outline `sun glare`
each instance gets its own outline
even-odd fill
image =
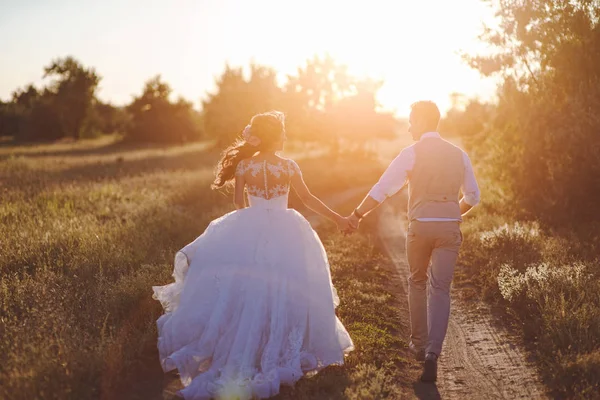
[[[483,24],[491,21],[491,11],[479,0],[400,2],[375,0],[368,3],[352,4],[348,2],[331,1],[322,3],[308,0],[302,7],[294,8],[282,6],[277,7],[284,13],[294,15],[293,21],[287,18],[262,24],[240,22],[248,35],[254,39],[253,44],[248,43],[247,56],[258,62],[273,66],[284,74],[294,72],[303,60],[315,54],[330,54],[335,60],[348,66],[351,73],[381,80],[385,83],[379,93],[379,101],[383,109],[396,111],[400,115],[405,115],[410,104],[417,100],[426,98],[436,101],[443,110],[450,106],[450,95],[456,92],[471,96],[489,96],[494,90],[493,83],[482,79],[477,72],[472,70],[461,60],[459,51],[477,51],[481,46],[477,39]],[[235,61],[243,61],[243,57],[236,57]],[[279,33],[273,35],[273,28]]]
[[[225,64],[246,67],[252,62],[275,68],[282,80],[315,55],[329,54],[339,63],[346,64],[353,75],[375,78],[384,81],[378,99],[382,108],[405,116],[412,101],[426,98],[436,101],[443,110],[448,108],[450,94],[456,92],[471,96],[490,96],[495,85],[482,79],[461,60],[458,51],[477,51],[482,45],[476,40],[483,23],[492,20],[492,11],[481,0],[427,0],[406,2],[385,0],[362,2],[307,0],[300,2],[269,0],[244,1],[238,0],[214,0],[181,2],[169,7],[156,0],[148,0],[153,6],[141,6],[139,1],[120,3],[113,0],[92,7],[76,6],[66,9],[47,9],[46,14],[30,15],[23,21],[8,23],[2,28],[8,31],[35,32],[54,18],[65,22],[51,27],[53,37],[43,38],[20,35],[17,40],[4,43],[3,52],[14,55],[14,65],[24,66],[18,69],[5,65],[0,67],[0,98],[8,100],[13,89],[31,83],[41,84],[39,71],[50,59],[70,54],[80,58],[85,64],[95,66],[103,77],[99,90],[100,99],[118,104],[127,104],[147,79],[159,73],[173,87],[175,95],[180,95],[199,105],[206,92],[215,89],[214,79],[223,71]]]

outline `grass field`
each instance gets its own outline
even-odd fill
[[[108,136],[99,140],[26,146],[0,145],[0,339],[0,399],[160,399],[164,379],[157,360],[155,321],[162,311],[157,301],[151,299],[151,286],[170,282],[174,252],[201,233],[211,220],[232,209],[230,196],[208,190],[218,153],[209,142],[169,148],[125,145]],[[596,398],[600,390],[600,270],[598,266],[599,238],[593,235],[585,238],[573,232],[548,232],[532,222],[519,222],[505,215],[483,182],[484,201],[462,225],[465,236],[456,281],[463,297],[483,297],[501,311],[503,323],[509,323],[522,337],[539,365],[542,376],[557,398]],[[281,399],[412,397],[419,368],[406,354],[407,317],[390,262],[381,255],[372,225],[376,218],[370,218],[357,236],[343,237],[327,222],[317,228],[330,256],[333,278],[342,299],[338,313],[358,346],[348,358],[346,366],[330,368],[282,392]],[[326,201],[349,189],[372,184],[384,169],[380,159],[389,160],[407,141],[384,144],[378,159],[358,154],[328,157],[320,151],[291,146],[289,153],[297,159],[312,190]],[[351,212],[359,197],[338,205],[342,212]],[[292,195],[291,206],[312,217]]]
[[[585,230],[585,235],[568,229],[559,232],[541,228],[535,221],[520,221],[507,215],[493,195],[492,187],[483,181],[484,192],[491,193],[466,221],[463,226],[464,240],[455,281],[460,287],[461,296],[482,298],[494,305],[503,324],[512,326],[513,330],[520,335],[538,365],[541,376],[556,398],[600,398],[600,270],[598,263],[600,240],[594,229]]]
[[[230,196],[208,190],[213,168],[218,155],[209,142],[169,148],[124,146],[109,137],[101,140],[18,147],[0,146],[0,353],[4,356],[0,368],[0,398],[21,399],[160,398],[162,378],[155,347],[156,335],[155,321],[162,311],[158,303],[151,299],[151,286],[170,282],[174,252],[200,234],[211,220],[232,209]],[[391,266],[378,250],[376,238],[370,235],[368,225],[360,234],[347,238],[336,232],[332,225],[325,223],[318,229],[331,258],[333,278],[341,297],[340,316],[355,341],[357,350],[349,356],[347,366],[331,368],[284,391],[280,397],[287,399],[338,398],[393,398],[409,390],[418,367],[411,361],[407,361],[405,317],[399,309]],[[309,186],[325,199],[349,188],[371,183],[379,176],[383,166],[375,159],[342,156],[332,159],[317,154],[315,158],[298,160]],[[303,210],[294,196],[290,204]],[[349,212],[354,204],[345,204],[340,207]]]

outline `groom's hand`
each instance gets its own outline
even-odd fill
[[[360,220],[354,213],[347,217],[347,218],[350,228],[350,233],[352,233],[358,230],[360,224]]]
[[[340,216],[339,215],[336,219],[336,223],[339,230],[345,234],[346,234],[352,229],[349,222],[348,218]]]
[[[351,225],[348,217],[342,217],[340,223],[338,223],[338,228],[344,235],[348,235],[353,233],[356,229]]]

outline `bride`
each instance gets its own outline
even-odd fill
[[[293,188],[307,207],[337,223],[341,231],[348,228],[347,221],[309,192],[296,162],[277,156],[285,141],[284,115],[278,111],[254,115],[239,140],[227,149],[219,163],[213,188],[218,189],[235,181],[234,203],[238,209],[211,222],[203,234],[179,251],[175,256],[174,283],[153,287],[155,299],[161,302],[165,312],[157,321],[160,362],[165,372],[177,369],[184,387],[179,393],[186,399],[233,398],[267,398],[279,393],[280,385],[294,385],[306,372],[315,372],[329,365],[343,363],[345,354],[353,350],[352,339],[334,312],[339,301],[332,285],[327,257],[322,244],[308,222],[297,211],[287,208],[289,189]],[[245,203],[245,191],[248,195],[249,207]]]

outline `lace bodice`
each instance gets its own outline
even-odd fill
[[[241,160],[236,169],[236,176],[244,176],[246,183],[246,188],[248,195],[269,200],[289,194],[290,182],[292,177],[296,174],[300,174],[300,170],[297,164],[293,160],[285,159],[281,159],[276,163],[272,163],[265,160],[259,161],[252,159]]]

